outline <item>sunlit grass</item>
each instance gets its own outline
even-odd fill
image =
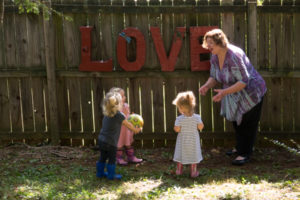
[[[86,199],[90,200],[97,199],[176,199],[196,199],[215,200],[225,199],[296,200],[300,199],[300,168],[293,165],[286,166],[285,164],[298,162],[296,156],[287,151],[283,153],[288,155],[282,160],[278,159],[279,150],[262,151],[257,153],[256,163],[270,162],[274,164],[257,164],[250,168],[240,167],[234,167],[227,163],[215,164],[216,160],[224,158],[216,151],[204,151],[205,160],[199,165],[200,177],[193,179],[189,177],[189,167],[184,165],[184,173],[181,177],[174,174],[175,166],[171,159],[173,151],[158,149],[150,149],[137,151],[146,161],[139,165],[132,164],[125,167],[118,166],[116,171],[124,176],[122,181],[112,181],[95,178],[95,163],[98,157],[98,152],[93,152],[87,149],[73,148],[77,156],[69,159],[61,158],[49,153],[37,148],[38,149],[13,149],[1,154],[0,163],[0,199],[68,199],[73,200]],[[61,149],[68,152],[73,149]],[[31,153],[30,157],[24,155]]]

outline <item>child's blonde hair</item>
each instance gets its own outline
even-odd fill
[[[108,92],[105,97],[102,104],[103,113],[105,116],[112,117],[120,110],[122,102],[122,98],[120,94],[116,92]]]
[[[188,108],[189,112],[190,113],[194,113],[194,109],[196,105],[196,99],[192,91],[185,91],[187,92],[182,92],[178,93],[176,97],[173,101],[172,103],[178,107],[183,107]]]
[[[110,89],[109,92],[115,92],[120,93],[121,91],[125,92],[122,88],[116,87],[114,87]]]

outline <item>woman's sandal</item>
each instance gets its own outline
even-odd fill
[[[235,149],[230,149],[232,150],[228,150],[226,153],[227,156],[231,156],[237,153],[237,150]]]

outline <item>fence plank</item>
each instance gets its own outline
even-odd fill
[[[103,98],[103,87],[101,78],[94,78],[93,80],[92,78],[92,83],[93,99],[94,107],[95,125],[95,130],[96,134],[99,134],[100,130],[102,126],[102,119],[103,117],[101,105]]]
[[[300,13],[294,13],[294,30],[293,32],[294,44],[300,44],[300,33],[299,35],[300,29]],[[298,45],[294,45],[294,53],[295,51],[294,60],[294,69],[300,69],[300,46]]]
[[[245,20],[245,13],[234,13],[234,40],[231,42],[245,51],[246,50],[245,43],[245,37],[247,33],[247,28],[246,26],[247,24]]]
[[[175,69],[182,69],[189,70],[190,68],[190,64],[189,53],[190,51],[188,42],[190,41],[188,40],[187,39],[187,32],[186,30],[184,37],[183,39],[182,37],[182,46],[178,55],[177,61],[175,67]],[[187,28],[186,23],[186,13],[179,14],[175,13],[177,14],[174,14],[174,32],[176,29],[176,27],[183,27]],[[172,34],[176,34],[176,37],[179,37],[180,33],[175,32]],[[175,2],[177,2],[176,0]]]
[[[19,79],[17,78],[10,78],[9,80],[8,78],[9,97],[9,104],[11,117],[12,131],[19,131],[19,132],[23,131],[22,122],[21,110],[20,101],[21,101],[19,83]]]
[[[33,111],[32,96],[31,90],[32,86],[30,78],[26,78],[21,78],[20,81],[20,90],[21,96],[22,110],[24,127],[24,131],[34,131]]]
[[[282,36],[282,50],[280,55],[279,53],[279,65],[286,70],[290,70],[293,69],[293,43],[294,45],[293,38],[293,14],[291,13],[283,13],[282,16],[282,29],[283,27]]]
[[[69,110],[67,88],[67,84],[65,78],[57,78],[57,83],[56,81],[57,89],[57,102],[59,102],[57,106],[58,108],[58,118],[60,131],[70,131],[69,116]],[[49,101],[48,103],[50,103]],[[77,95],[76,96],[77,98]]]
[[[282,39],[281,41],[282,36],[281,31],[278,30],[281,30],[281,17],[280,13],[270,13],[270,28],[271,26],[270,35],[270,63],[271,67],[273,70],[281,67],[283,67],[279,65],[279,61],[280,57],[282,51],[280,49],[282,48],[281,43],[282,45]]]
[[[84,14],[65,14],[65,15],[73,18],[73,21],[70,21],[64,20],[64,32],[63,30],[64,36],[64,43],[66,67],[64,68],[78,68],[79,64],[80,64],[81,52],[81,42],[80,44],[81,39],[79,27],[81,26],[85,26],[87,24],[86,15]]]
[[[5,57],[7,68],[12,68],[16,66],[16,45],[15,40],[16,42],[15,33],[15,14],[6,13],[5,15],[4,22],[4,33],[5,51]]]
[[[28,43],[27,30],[26,21],[27,15],[25,14],[16,14],[15,17],[15,26],[16,42],[17,46],[16,51],[16,63],[18,67],[28,67],[29,64],[32,64],[30,63],[28,63],[28,53],[27,55],[28,49]]]
[[[10,112],[9,107],[10,109],[9,97],[7,85],[7,79],[5,78],[1,78],[0,81],[0,119],[0,131],[6,132],[6,133],[10,132],[10,126],[11,122],[10,121]]]
[[[0,69],[6,68],[5,54],[5,50],[4,35],[4,23],[0,23]]]
[[[158,69],[156,70],[161,70],[160,64],[153,40],[150,33],[150,29],[148,29],[149,41],[149,45],[147,48],[146,54],[149,55],[145,58],[147,58],[146,62],[147,64],[145,67],[145,68],[153,70]],[[147,16],[149,16],[149,27],[157,27],[161,28],[162,26],[162,16],[159,14],[155,13],[151,13]],[[161,32],[163,31],[161,30],[160,30]]]
[[[269,124],[271,125],[271,130],[274,131],[280,131],[281,129],[281,119],[282,115],[281,110],[282,104],[282,97],[281,90],[282,84],[281,86],[282,81],[281,78],[272,78],[269,86],[267,86],[270,90],[271,97],[270,98],[270,112],[267,114],[271,115],[270,118]]]
[[[297,107],[297,111],[296,109],[294,113],[295,127],[295,131],[299,131],[300,129],[300,113]],[[294,90],[295,96],[295,106],[300,105],[300,87],[295,87],[295,92]],[[294,84],[297,86],[300,85],[300,79],[298,78],[294,80]]]
[[[38,67],[45,66],[45,57],[43,49],[44,49],[43,40],[42,16],[37,16],[33,14],[27,14],[27,18],[26,24],[27,22],[28,42],[28,51],[27,56],[28,54],[28,60],[26,64],[26,66],[31,67]]]
[[[45,103],[46,97],[44,96],[45,92],[44,90],[45,86],[45,81],[47,81],[43,78],[35,78],[33,77],[31,81],[32,83],[32,92],[33,98],[32,96],[33,101],[34,121],[35,127],[35,131],[38,132],[42,132],[46,131],[46,119],[48,119],[46,115]]]
[[[100,24],[101,22],[100,29],[102,36],[100,41],[101,47],[101,59],[103,60],[114,59],[113,55],[114,55],[115,52],[114,51],[115,49],[113,45],[113,38],[115,33],[112,32],[112,18],[110,14],[102,13],[100,13],[101,19]]]
[[[67,38],[65,37],[64,28],[64,23],[66,23],[60,16],[54,15],[53,16],[54,37],[55,53],[55,64],[57,69],[67,68],[67,65],[65,57],[66,56],[66,52],[64,48],[64,44],[66,43]]]
[[[258,16],[259,26],[259,30],[258,49],[258,69],[268,69],[269,67],[269,21],[269,13],[259,13]]]
[[[164,106],[165,100],[163,95],[164,79],[162,78],[158,78],[156,79],[152,79],[151,84],[153,86],[151,86],[153,93],[152,92],[153,102],[153,109],[154,123],[153,121],[154,127],[154,133],[161,134],[162,134],[166,131],[164,129],[165,119],[164,114],[165,116]],[[165,140],[154,140],[154,147],[159,146],[165,146]]]
[[[142,111],[141,109],[142,116],[144,120],[145,123],[143,128],[143,132],[152,132],[152,110],[151,93],[152,87],[151,89],[152,83],[151,79],[147,78],[142,78],[139,81],[140,86],[141,84],[141,95],[142,99],[141,104]],[[148,140],[144,140],[143,138],[143,147],[146,148],[153,148],[153,141],[152,139]],[[159,87],[158,84],[157,87]]]

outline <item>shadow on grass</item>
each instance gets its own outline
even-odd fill
[[[230,165],[231,158],[223,156],[222,150],[214,151],[204,149],[203,154],[205,159],[198,165],[200,176],[194,179],[189,177],[189,166],[184,166],[184,174],[180,176],[175,175],[175,164],[172,160],[173,150],[167,149],[138,150],[138,155],[146,160],[140,164],[131,164],[127,166],[117,166],[116,172],[123,175],[122,181],[110,181],[104,178],[100,179],[95,177],[96,170],[95,165],[98,156],[98,152],[85,151],[83,156],[79,158],[65,159],[54,157],[44,163],[41,158],[32,158],[28,155],[33,152],[25,149],[22,153],[10,152],[5,160],[1,160],[0,167],[0,199],[123,199],[153,199],[158,198],[161,194],[177,188],[182,189],[191,189],[198,185],[206,185],[218,183],[225,183],[229,180],[241,184],[256,184],[261,182],[291,184],[300,177],[300,163],[299,158],[285,151],[273,150],[258,150],[254,153],[252,161],[244,166],[238,167]],[[233,199],[236,197],[231,197],[227,199]]]

